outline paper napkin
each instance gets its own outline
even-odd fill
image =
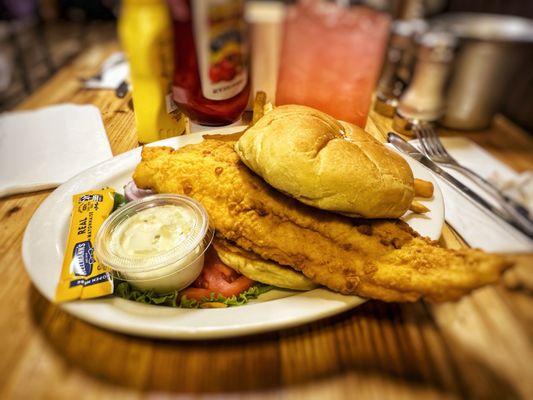
[[[113,157],[98,107],[90,105],[82,105],[64,104],[47,107],[34,111],[8,112],[0,115],[0,197],[20,193],[41,190],[56,187],[75,175],[92,166]]]
[[[463,238],[471,247],[480,248],[489,252],[510,253],[533,252],[533,242],[523,234],[491,214],[488,214],[482,209],[455,189],[438,175],[434,175],[443,194],[445,206],[445,219]],[[441,138],[443,144],[451,155],[461,164],[477,173],[486,179],[494,181],[496,179],[502,187],[511,182],[519,182],[523,179],[520,175],[498,160],[472,141],[465,138],[456,137],[450,138]],[[462,174],[452,169],[439,165],[445,170],[490,202],[494,205],[498,204],[486,192]],[[411,143],[420,149],[419,141],[414,139]],[[529,203],[531,199],[520,198],[525,204]],[[529,190],[522,190],[526,194]]]

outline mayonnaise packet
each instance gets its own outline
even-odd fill
[[[114,202],[114,189],[102,189],[78,194],[73,196],[73,207],[67,244],[64,257],[60,279],[56,291],[55,301],[60,302],[98,297],[113,294],[113,281],[108,268],[100,264],[94,257],[93,243],[100,226],[113,210]]]

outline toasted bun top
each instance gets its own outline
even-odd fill
[[[354,125],[338,121],[323,112],[304,106],[288,105],[278,107],[267,113],[245,132],[236,144],[235,149],[244,163],[274,187],[304,203],[318,208],[364,218],[398,218],[406,212],[414,197],[413,174],[407,162],[400,156],[383,145],[362,129]]]

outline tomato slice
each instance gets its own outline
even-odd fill
[[[242,293],[254,285],[254,281],[240,274],[223,263],[218,256],[215,250],[211,246],[206,255],[203,269],[199,277],[187,288],[180,293],[191,299],[199,300],[203,297],[209,298],[212,293],[216,296],[221,295],[227,298]]]
[[[241,275],[236,271],[224,264],[220,259],[216,253],[216,251],[212,251],[215,253],[214,258],[215,259],[209,259],[210,258],[214,256],[209,257],[208,256],[208,261],[213,268],[222,274],[225,278],[227,281],[231,282]]]

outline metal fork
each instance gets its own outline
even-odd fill
[[[527,209],[501,191],[482,177],[470,169],[458,163],[448,152],[442,144],[438,135],[432,126],[422,125],[417,125],[414,129],[422,147],[423,151],[432,161],[452,168],[464,174],[484,188],[496,198],[503,209],[510,217],[531,231],[533,228],[533,222]]]

